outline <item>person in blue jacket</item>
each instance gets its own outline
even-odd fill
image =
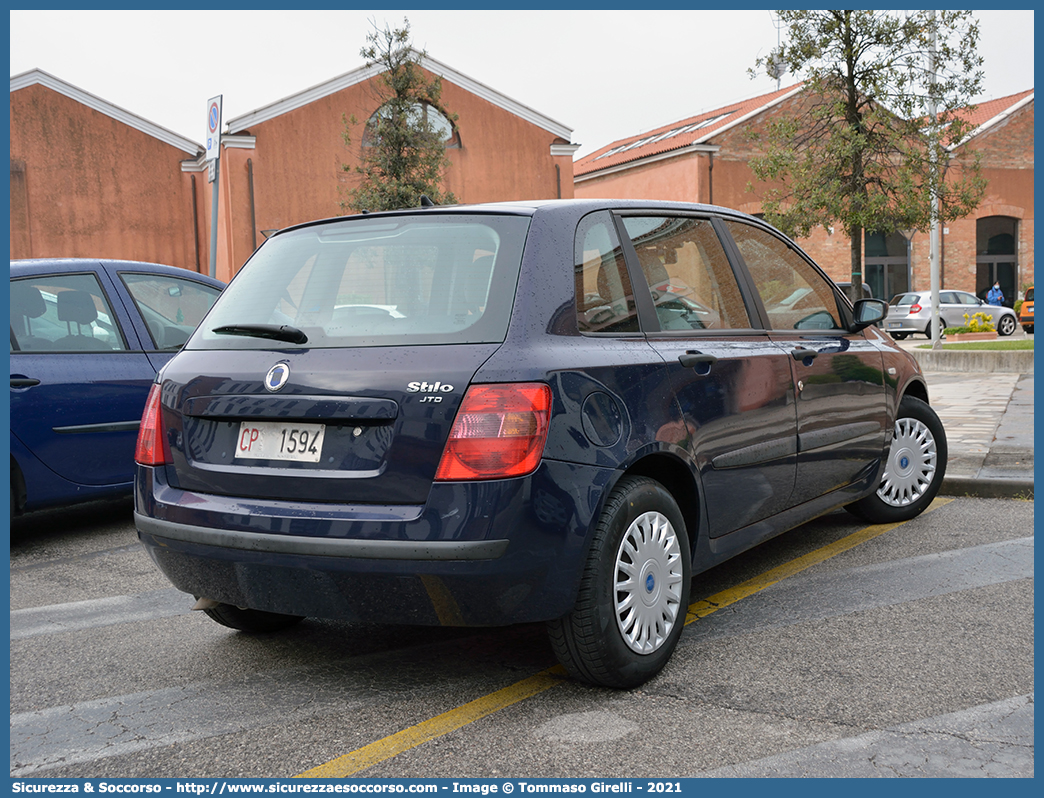
[[[1004,302],[1004,297],[999,285],[999,281],[994,283],[994,284],[987,294],[987,301],[990,305],[999,306]]]

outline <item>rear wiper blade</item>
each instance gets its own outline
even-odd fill
[[[288,325],[250,324],[223,325],[211,331],[217,334],[256,337],[284,341],[297,344],[305,344],[308,340],[306,334],[298,328]]]

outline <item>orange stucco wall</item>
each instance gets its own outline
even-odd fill
[[[196,262],[190,176],[181,172],[181,162],[189,154],[38,84],[11,93],[10,147],[11,167],[11,257],[114,257],[161,262],[196,270]]]
[[[253,250],[254,234],[259,245],[264,240],[261,231],[344,214],[340,202],[360,178],[350,169],[359,163],[363,125],[381,104],[370,82],[359,83],[236,133],[239,138],[254,137],[253,149],[227,148],[222,151],[222,210],[228,226],[225,235],[229,248],[219,255],[219,276],[234,274]],[[450,162],[442,185],[462,203],[573,197],[572,160],[567,156],[551,156],[551,145],[562,141],[550,132],[444,79],[442,101],[445,108],[456,115],[461,148],[446,150]],[[358,121],[351,129],[351,144],[344,144],[344,118],[353,116]],[[253,171],[254,218],[251,224],[249,166]]]
[[[209,273],[213,186],[196,157],[38,83],[11,92],[10,225],[12,258],[76,256],[151,260]],[[363,126],[380,102],[369,81],[345,89],[223,139],[220,168],[215,275],[228,281],[264,239],[262,231],[341,214],[342,193],[359,178],[342,167],[358,164]],[[450,161],[444,184],[462,203],[573,197],[572,157],[551,154],[552,144],[568,144],[553,133],[444,79],[442,101],[456,115],[462,148],[446,150]],[[357,118],[348,147],[343,141],[344,115]]]

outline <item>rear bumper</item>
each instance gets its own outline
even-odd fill
[[[169,486],[163,469],[138,467],[135,518],[140,539],[157,566],[179,590],[234,605],[289,614],[367,622],[430,625],[498,625],[547,620],[565,615],[573,606],[587,547],[587,535],[598,507],[592,504],[614,476],[611,470],[545,460],[533,475],[519,479],[477,483],[436,483],[425,506],[297,504],[194,493]]]
[[[881,322],[881,326],[883,330],[887,332],[914,333],[919,333],[923,334],[927,328],[928,321],[921,321],[915,317],[901,319],[887,318]]]

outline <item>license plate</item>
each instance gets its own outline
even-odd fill
[[[236,458],[253,459],[282,460],[305,462],[319,462],[321,457],[325,426],[320,424],[290,424],[279,422],[249,422],[243,421],[240,428],[236,448]]]
[[[892,322],[888,324],[889,328],[898,328],[902,326],[902,322]]]

